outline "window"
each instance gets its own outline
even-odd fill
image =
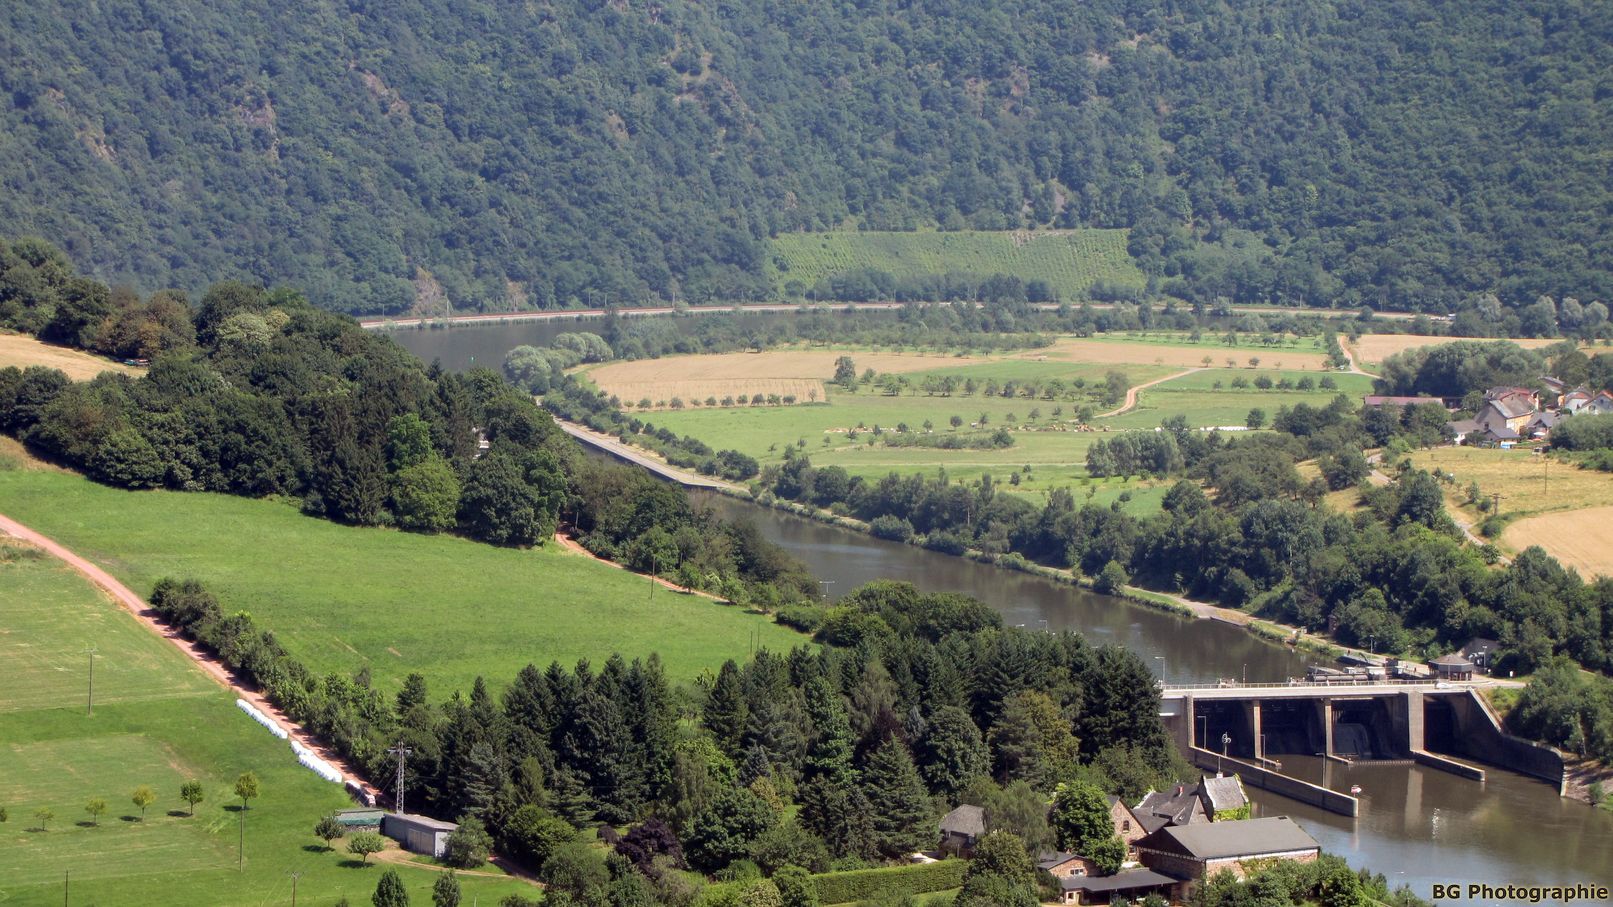
[[[1122,825],[1122,832],[1127,832],[1131,831],[1131,824],[1129,820],[1123,820]]]

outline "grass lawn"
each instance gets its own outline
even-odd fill
[[[76,475],[36,469],[0,469],[0,510],[97,562],[138,592],[147,593],[161,576],[196,577],[218,593],[227,608],[247,610],[293,654],[317,672],[350,672],[368,664],[381,690],[392,691],[411,670],[427,675],[434,697],[465,689],[480,674],[497,690],[527,663],[602,661],[613,651],[630,658],[659,652],[673,681],[685,680],[748,652],[752,633],[777,651],[802,642],[804,637],[767,619],[699,597],[652,589],[645,578],[548,546],[528,551],[502,549],[458,538],[343,526],[304,516],[288,503],[208,494],[121,491],[98,485]]]
[[[254,905],[289,902],[292,871],[302,872],[297,894],[308,903],[327,904],[344,895],[354,904],[367,903],[381,870],[350,865],[345,852],[328,853],[310,832],[319,815],[351,804],[338,786],[321,780],[299,765],[290,749],[235,708],[232,696],[206,679],[188,660],[58,561],[16,544],[0,542],[0,762],[0,803],[10,814],[0,829],[0,904],[61,904],[66,873],[72,903],[110,905]],[[516,883],[465,877],[465,898],[493,902],[506,894],[531,889]],[[237,774],[250,769],[259,776],[262,794],[244,814],[231,791]],[[415,903],[427,903],[435,872],[407,868],[402,874]],[[177,794],[184,780],[201,780],[206,797],[192,817]],[[94,714],[85,715],[87,646],[96,647]],[[151,785],[158,798],[142,818],[129,798],[138,785]],[[83,807],[96,796],[109,804],[97,824]],[[244,831],[245,867],[239,868],[238,832]],[[55,816],[42,824],[34,814],[45,807]]]

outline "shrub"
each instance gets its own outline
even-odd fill
[[[936,863],[823,874],[811,877],[820,901],[825,904],[849,903],[882,896],[914,895],[960,887],[969,864],[966,860],[944,860]]]
[[[879,538],[903,542],[907,541],[914,535],[914,530],[910,522],[904,518],[888,515],[883,515],[874,519],[870,524],[870,532]]]

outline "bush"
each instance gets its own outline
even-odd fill
[[[914,529],[910,522],[903,518],[890,515],[883,515],[872,520],[870,524],[870,532],[876,537],[895,541],[906,542],[914,535]]]
[[[963,555],[967,550],[968,544],[960,535],[944,530],[935,530],[928,534],[925,539],[923,545],[927,549],[953,555]]]
[[[1102,569],[1094,581],[1094,588],[1099,592],[1107,594],[1114,594],[1120,591],[1129,581],[1129,577],[1125,569],[1118,561],[1110,560]]]
[[[457,868],[471,869],[479,867],[488,860],[492,846],[491,838],[480,820],[469,816],[447,838],[443,861]]]
[[[825,609],[816,606],[806,605],[799,605],[786,607],[779,610],[775,617],[776,622],[808,634],[815,633],[822,625],[827,615]]]

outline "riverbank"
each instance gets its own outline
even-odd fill
[[[778,499],[768,493],[756,494],[753,489],[681,470],[649,451],[624,444],[617,439],[557,418],[556,422],[573,437],[620,458],[625,459],[679,484],[714,492],[804,518],[871,535],[868,523],[811,505]],[[1322,657],[1335,658],[1348,654],[1365,659],[1367,652],[1343,645],[1323,635],[1309,633],[1300,627],[1262,619],[1247,612],[1128,584],[1110,595],[1150,608],[1197,619],[1214,620],[1240,628],[1266,641],[1312,652]],[[1094,579],[1069,569],[1037,564],[1014,553],[996,555],[971,548],[956,556],[1010,570],[1035,575],[1056,582],[1096,591]],[[914,539],[906,543],[922,549],[922,540]]]

